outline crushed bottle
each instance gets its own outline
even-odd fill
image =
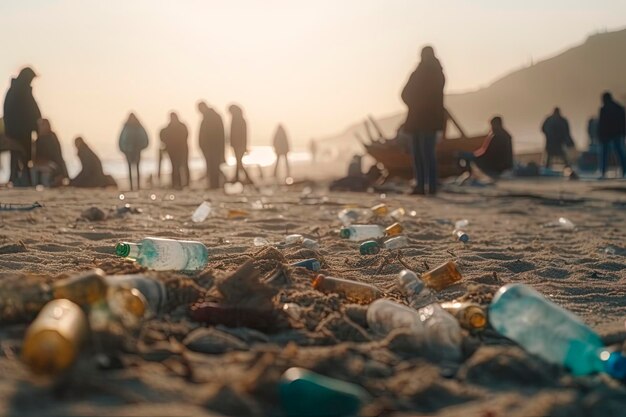
[[[483,331],[487,324],[487,318],[484,309],[478,304],[470,302],[463,302],[453,301],[451,302],[445,302],[441,304],[442,308],[455,317],[458,321],[462,328],[472,331]]]
[[[36,374],[43,375],[57,375],[69,369],[78,357],[80,350],[88,335],[88,324],[86,315],[78,305],[66,299],[52,300],[44,306],[37,317],[29,327],[26,333],[21,354],[22,361]]]
[[[138,243],[122,242],[115,247],[117,256],[125,257],[134,261],[147,268],[160,271],[198,271],[204,269],[208,262],[208,250],[206,246],[200,242],[192,241],[186,241],[152,237],[147,237]]]
[[[364,404],[370,400],[370,396],[364,389],[357,385],[324,376],[302,368],[290,368],[282,375],[279,385],[279,394],[281,406],[285,415],[289,417],[349,417],[357,415]]]
[[[373,285],[355,281],[321,275],[318,275],[313,282],[313,288],[326,294],[333,293],[337,293],[354,302],[369,303],[376,299],[382,297],[382,292]]]
[[[367,324],[376,334],[385,335],[396,329],[403,328],[408,329],[413,337],[417,349],[436,360],[455,362],[459,361],[461,357],[461,345],[462,337],[460,325],[455,318],[448,313],[437,303],[427,305],[417,310],[387,299],[379,299],[370,304],[367,311]]]
[[[421,278],[425,282],[427,286],[436,290],[440,291],[456,283],[462,279],[462,276],[455,262],[453,261],[447,261],[447,262],[423,274]]]
[[[531,287],[523,284],[510,284],[501,288],[496,294],[489,307],[489,320],[494,329],[504,336],[516,342],[529,352],[541,357],[546,361],[566,367],[576,375],[583,375],[599,372],[605,372],[618,379],[623,379],[626,375],[626,358],[619,352],[610,352],[603,344],[600,336],[573,314],[552,302]]]
[[[455,229],[453,232],[453,237],[454,235],[455,239],[463,243],[465,243],[469,242],[470,239],[468,234],[462,230],[458,229]]]
[[[321,264],[318,260],[314,258],[309,258],[311,259],[306,259],[298,262],[292,263],[291,266],[298,267],[302,267],[315,272],[319,271],[321,268]]]
[[[192,215],[191,219],[194,223],[198,223],[202,222],[208,218],[211,214],[213,209],[211,202],[205,201],[199,205]]]

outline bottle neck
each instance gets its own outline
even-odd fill
[[[132,243],[128,242],[121,242],[116,245],[116,254],[119,256],[129,258],[134,260],[138,258],[141,247],[141,244]]]

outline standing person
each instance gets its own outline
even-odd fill
[[[221,116],[212,108],[202,101],[198,105],[198,109],[203,117],[199,131],[199,146],[204,156],[206,163],[206,173],[208,189],[217,189],[220,185],[220,179],[221,173],[220,166],[225,160],[225,136],[224,125]]]
[[[77,137],[75,140],[75,144],[77,151],[77,155],[81,163],[82,168],[80,173],[70,181],[70,186],[81,187],[106,187],[111,186],[116,187],[117,185],[115,181],[111,176],[104,173],[101,160],[85,142],[82,137]]]
[[[546,138],[546,142],[545,146],[546,154],[545,167],[550,168],[555,157],[562,158],[566,167],[570,167],[570,163],[566,153],[566,148],[574,148],[574,143],[571,137],[568,120],[562,116],[560,108],[556,107],[551,115],[545,119],[541,128]]]
[[[141,152],[147,147],[149,142],[147,133],[142,125],[134,113],[130,113],[127,120],[124,125],[119,138],[119,149],[125,154],[128,164],[129,174],[129,178],[131,190],[140,190],[140,166]],[[133,168],[135,168],[136,174],[136,188],[134,187],[133,176]]]
[[[404,127],[404,131],[411,136],[411,147],[416,185],[411,194],[425,194],[425,183],[428,182],[428,190],[431,195],[437,194],[437,171],[435,150],[437,133],[443,130],[445,122],[444,97],[443,92],[445,84],[445,78],[442,67],[431,46],[425,46],[421,52],[421,61],[416,69],[411,75],[400,96],[409,109]]]
[[[175,112],[170,112],[170,123],[160,132],[161,141],[165,144],[166,150],[170,158],[172,169],[172,188],[180,189],[189,183],[188,152],[188,146],[187,142],[188,136],[188,130],[185,124],[181,122]]]
[[[276,157],[276,163],[274,171],[274,177],[277,178],[278,174],[279,163],[281,159],[284,159],[286,168],[286,176],[290,178],[290,169],[288,159],[288,154],[290,149],[289,144],[288,138],[285,130],[283,126],[279,124],[273,139],[273,146],[275,151]]]
[[[62,155],[61,146],[56,134],[52,131],[50,123],[48,119],[39,119],[38,124],[38,136],[35,142],[35,150],[33,162],[36,171],[47,172],[48,176],[48,181],[42,181],[38,178],[33,179],[36,186],[42,182],[48,186],[57,186],[62,184],[64,180],[69,178],[65,162]]]
[[[242,159],[247,151],[247,124],[244,118],[242,108],[234,104],[229,107],[229,111],[231,115],[230,144],[234,152],[236,160],[236,164],[234,182],[239,182],[239,175],[242,171],[248,182],[253,183],[251,179],[243,165]]]
[[[42,116],[36,101],[33,96],[31,84],[36,75],[33,69],[29,67],[25,67],[20,72],[17,78],[13,79],[10,87],[6,94],[4,104],[4,119],[6,135],[14,140],[21,145],[23,152],[11,151],[11,160],[10,181],[15,182],[25,176],[25,185],[30,185],[29,163],[32,156],[32,132],[37,131],[37,122]]]
[[[610,92],[605,92],[602,96],[603,105],[600,110],[598,125],[598,137],[601,147],[601,158],[600,162],[601,172],[601,177],[605,178],[611,148],[615,151],[622,167],[622,176],[626,178],[626,152],[624,142],[624,138],[626,135],[626,116],[624,107],[615,101]]]

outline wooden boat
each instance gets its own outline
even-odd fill
[[[385,139],[375,120],[370,115],[369,119],[378,135],[376,139],[372,135],[366,120],[366,130],[370,139],[369,143],[365,143],[361,137],[357,137],[367,151],[378,163],[382,165],[387,174],[387,178],[398,177],[408,179],[413,178],[413,170],[409,145],[409,136],[400,132],[394,139]],[[436,151],[438,175],[442,178],[460,175],[463,171],[458,162],[458,152],[472,152],[480,147],[487,134],[469,137],[450,113],[446,111],[447,119],[443,133],[443,139],[438,141]],[[452,138],[448,136],[448,126],[451,122],[460,135]]]

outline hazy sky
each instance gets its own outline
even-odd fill
[[[74,155],[69,141],[80,133],[105,157],[118,156],[117,143],[120,128],[129,110],[134,110],[147,128],[154,146],[169,110],[176,109],[192,131],[190,141],[196,149],[198,117],[194,104],[203,98],[225,117],[227,105],[235,101],[245,108],[252,144],[269,144],[277,122],[283,122],[294,142],[335,133],[367,114],[384,115],[403,109],[398,93],[417,62],[418,51],[423,44],[434,44],[448,78],[447,91],[460,91],[485,86],[500,75],[583,41],[589,33],[626,26],[626,0],[428,0],[223,0],[1,0],[0,5],[0,35],[1,39],[0,86],[3,95],[12,76],[25,64],[31,64],[40,75],[33,86],[42,111],[62,138],[65,154]]]

